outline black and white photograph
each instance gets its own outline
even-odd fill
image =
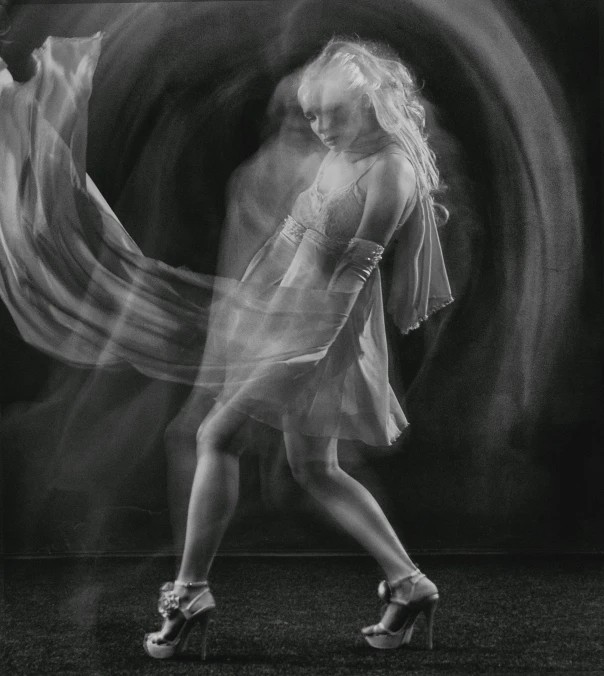
[[[602,6],[598,0],[208,0],[128,2],[0,0],[0,665],[5,675],[146,676],[157,674],[231,676],[539,675],[596,676],[604,674],[604,265],[601,126]]]

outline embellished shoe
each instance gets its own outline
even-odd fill
[[[420,613],[424,612],[427,623],[426,648],[433,649],[433,625],[434,615],[439,599],[437,587],[418,569],[413,573],[390,585],[386,580],[381,582],[378,589],[378,595],[384,603],[383,616],[379,623],[362,629],[362,634],[369,645],[378,649],[393,649],[410,643],[415,622]]]
[[[166,659],[179,655],[186,647],[191,630],[197,623],[200,627],[202,634],[201,656],[204,661],[206,657],[207,633],[209,620],[215,607],[215,602],[207,582],[184,583],[178,582],[166,582],[161,588],[158,606],[159,613],[165,618],[161,631],[145,634],[143,646],[149,656],[158,659]],[[202,589],[199,593],[191,599],[187,598],[186,594],[180,595],[174,590],[178,587],[185,589]]]

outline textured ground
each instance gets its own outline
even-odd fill
[[[143,633],[158,627],[160,619],[155,610],[157,587],[172,576],[174,561],[166,558],[127,559],[13,560],[4,561],[3,648],[3,674],[144,675],[148,674],[277,675],[321,674],[327,676],[376,674],[444,674],[448,676],[474,674],[570,674],[604,674],[604,560],[600,557],[571,557],[427,556],[417,561],[441,589],[441,602],[435,620],[435,649],[430,653],[420,648],[424,634],[423,623],[417,626],[415,647],[394,651],[373,651],[360,639],[358,628],[377,619],[379,603],[374,593],[380,577],[374,562],[364,557],[217,558],[211,581],[219,608],[211,627],[208,662],[202,664],[195,653],[198,636],[192,637],[188,653],[180,661],[160,662],[149,659],[142,650]]]

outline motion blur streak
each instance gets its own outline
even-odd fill
[[[567,134],[569,119],[563,97],[543,59],[518,22],[489,2],[475,3],[466,0],[444,3],[429,0],[418,4],[447,29],[447,39],[459,48],[459,61],[480,101],[476,112],[485,126],[484,146],[487,161],[492,170],[493,195],[489,218],[493,251],[495,289],[491,325],[478,339],[485,345],[501,342],[498,359],[499,371],[494,380],[487,427],[502,432],[519,416],[538,417],[548,383],[558,367],[565,340],[565,329],[576,320],[575,311],[582,278],[582,226],[572,151]],[[513,399],[508,406],[501,404],[506,394]],[[505,421],[506,410],[513,415]]]
[[[409,442],[413,462],[398,474],[389,474],[390,492],[404,485],[398,507],[412,520],[427,512],[462,522],[468,514],[487,520],[525,512],[551,499],[554,488],[537,458],[541,430],[590,418],[594,405],[592,325],[584,310],[584,225],[579,197],[581,165],[565,93],[536,40],[504,1],[484,0],[305,0],[294,3],[255,2],[45,5],[21,5],[13,12],[13,36],[34,48],[48,35],[89,35],[100,29],[106,33],[89,108],[88,172],[144,253],[172,264],[236,276],[286,212],[297,191],[310,180],[322,153],[295,104],[296,72],[332,34],[353,34],[390,43],[413,69],[424,87],[429,132],[447,190],[438,198],[452,214],[441,234],[456,303],[408,338],[393,335],[393,380],[401,383],[411,424]],[[157,396],[154,423],[168,415]],[[37,407],[19,411],[17,429]],[[119,456],[119,440],[113,440],[114,458]],[[100,454],[101,442],[87,446]]]

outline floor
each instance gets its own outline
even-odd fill
[[[160,618],[156,611],[157,587],[173,576],[175,561],[170,557],[12,559],[3,561],[3,658],[8,674],[140,675],[145,674],[282,675],[438,674],[455,675],[480,674],[566,674],[574,676],[604,674],[604,559],[600,556],[423,556],[417,563],[438,585],[442,599],[436,615],[434,651],[423,650],[424,626],[419,622],[410,648],[379,652],[368,647],[359,634],[359,627],[379,620],[379,601],[375,593],[381,574],[372,560],[361,556],[217,557],[210,582],[219,607],[210,628],[207,662],[201,663],[198,655],[199,637],[192,636],[187,654],[177,661],[153,661],[144,654],[141,643],[145,632],[159,628]]]

